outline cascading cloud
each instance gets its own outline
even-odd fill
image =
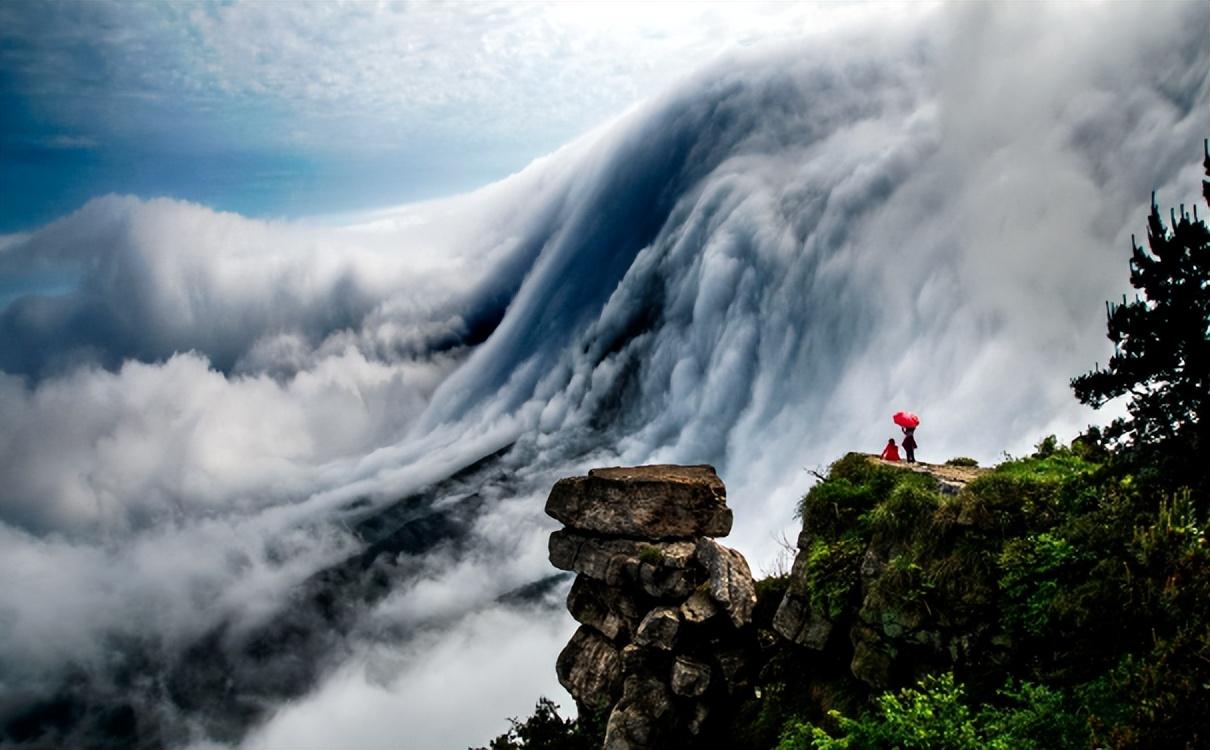
[[[53,729],[76,739],[109,726],[90,700],[122,695],[133,722],[167,745],[222,741],[253,746],[397,746],[403,731],[415,747],[479,744],[555,686],[552,659],[569,631],[562,608],[498,603],[498,596],[548,576],[541,501],[554,478],[605,463],[712,462],[727,482],[737,521],[732,542],[758,565],[772,565],[807,474],[849,449],[876,450],[890,433],[889,414],[902,407],[922,413],[921,456],[930,460],[1022,450],[1050,431],[1069,436],[1093,418],[1070,399],[1066,380],[1103,356],[1101,301],[1122,292],[1130,233],[1141,228],[1150,189],[1166,204],[1196,195],[1200,141],[1210,130],[1210,57],[1204,4],[1154,8],[966,8],[928,15],[907,30],[856,32],[783,49],[737,53],[512,177],[467,196],[362,216],[353,221],[262,222],[168,199],[101,198],[30,235],[0,240],[0,274],[58,279],[55,291],[14,299],[0,313],[0,722],[12,733],[66,693],[79,716]],[[365,549],[354,523],[430,487],[424,512],[463,512],[462,536],[408,554],[390,593],[355,612],[339,643],[325,641],[307,698],[217,732],[204,716],[233,711],[239,695],[187,700],[171,669],[208,638],[234,654],[244,638],[296,602],[300,585]],[[485,456],[490,470],[475,488],[442,481]],[[460,685],[455,707],[437,686]]]

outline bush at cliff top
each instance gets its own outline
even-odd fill
[[[798,514],[803,520],[804,528],[828,536],[835,536],[842,530],[854,529],[857,520],[892,494],[899,485],[910,484],[925,488],[935,488],[936,480],[926,475],[908,472],[872,461],[865,454],[850,453],[832,465],[827,478],[814,486],[799,504]]]
[[[1062,694],[1046,687],[1027,683],[1015,687],[1011,682],[999,692],[1005,706],[985,706],[977,710],[965,703],[963,687],[956,683],[951,672],[923,679],[916,687],[881,694],[875,700],[875,709],[859,719],[848,718],[833,710],[829,715],[839,729],[829,732],[808,722],[794,720],[786,726],[776,750],[1074,750],[1087,747],[1090,735],[1086,721],[1073,711]]]

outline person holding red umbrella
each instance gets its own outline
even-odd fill
[[[914,453],[917,446],[914,436],[914,428],[903,428],[905,438],[900,442],[906,454],[906,459],[908,463],[916,463]]]
[[[900,411],[893,415],[893,419],[894,423],[901,427],[905,436],[901,443],[906,453],[906,460],[910,463],[916,463],[914,453],[917,446],[914,436],[914,432],[920,421],[918,416],[911,412]]]

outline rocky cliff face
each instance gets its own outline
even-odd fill
[[[757,644],[751,621],[756,595],[750,569],[741,554],[713,541],[729,532],[732,522],[724,485],[711,466],[649,466],[591,470],[587,476],[563,479],[553,487],[545,511],[566,525],[551,535],[549,552],[552,565],[578,574],[568,597],[568,610],[581,625],[556,662],[560,681],[576,700],[581,712],[609,711],[604,747],[613,750],[693,746],[713,723],[726,721],[726,708],[749,690],[750,670]]]

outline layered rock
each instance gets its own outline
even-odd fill
[[[693,539],[700,536],[715,537],[726,536],[732,527],[732,513],[726,505],[725,487],[711,466],[648,466],[592,469],[587,476],[560,479],[553,487],[546,505],[546,512],[569,528],[593,534],[648,540]]]
[[[729,532],[732,518],[722,481],[710,466],[650,466],[591,470],[587,476],[560,480],[553,488],[545,510],[568,527],[550,535],[550,560],[556,567],[578,573],[568,597],[568,609],[581,626],[557,660],[558,679],[576,700],[581,711],[609,710],[605,747],[614,750],[693,746],[712,721],[725,721],[725,711],[748,687],[748,667],[756,644],[751,621],[756,598],[752,575],[742,555],[712,540]]]

